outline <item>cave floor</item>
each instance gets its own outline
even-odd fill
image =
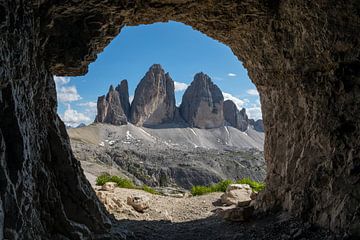
[[[211,240],[224,239],[295,239],[303,240],[308,239],[325,239],[329,240],[336,239],[345,239],[342,237],[336,236],[333,234],[315,226],[294,219],[285,214],[272,215],[274,216],[259,217],[247,223],[233,222],[225,221],[218,217],[211,217],[192,221],[175,223],[168,221],[146,221],[120,220],[119,224],[128,231],[127,239],[133,239],[156,240],[162,239],[166,240],[170,239],[193,240],[202,240],[207,239]]]

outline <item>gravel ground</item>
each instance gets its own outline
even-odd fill
[[[157,240],[161,239],[172,240],[202,240],[206,239],[213,240],[237,239],[241,240],[246,239],[297,239],[301,240],[312,239],[316,240],[324,239],[328,240],[343,239],[348,239],[343,236],[338,236],[312,225],[308,223],[304,223],[284,213],[270,216],[255,216],[250,222],[242,223],[225,221],[220,216],[215,213],[217,208],[216,204],[222,193],[214,193],[202,196],[192,197],[177,198],[165,196],[153,195],[140,190],[136,190],[116,188],[114,193],[104,192],[113,198],[115,196],[121,202],[118,209],[114,209],[110,211],[118,221],[119,226],[127,231],[127,239],[131,239]],[[142,195],[150,198],[149,205],[149,209],[143,213],[138,213],[130,206],[126,204],[127,197],[132,195]]]

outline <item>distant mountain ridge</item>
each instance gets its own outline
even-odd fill
[[[250,127],[260,132],[264,132],[263,120],[256,121],[248,118],[245,107],[239,111],[233,101],[229,100],[224,101],[223,95],[219,87],[213,83],[210,77],[204,73],[197,73],[191,85],[186,89],[180,106],[176,108],[175,101],[175,95],[174,82],[171,78],[169,73],[166,73],[160,64],[153,64],[138,85],[135,91],[134,99],[130,105],[127,80],[122,80],[120,84],[115,89],[111,85],[108,94],[99,97],[97,103],[97,115],[94,122],[105,123],[116,125],[124,125],[130,122],[137,126],[142,126],[153,127],[166,123],[184,123],[191,127],[206,129],[218,128],[224,126],[232,126],[244,132]]]

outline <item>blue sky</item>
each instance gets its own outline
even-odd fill
[[[111,83],[115,86],[123,79],[127,79],[129,84],[129,95],[133,96],[136,86],[152,64],[159,63],[170,75],[175,82],[176,90],[176,100],[179,105],[181,98],[187,85],[191,83],[195,74],[201,72],[208,74],[224,93],[224,97],[234,100],[239,108],[245,107],[251,118],[261,118],[259,97],[255,87],[250,80],[246,70],[232,52],[230,48],[219,42],[184,24],[175,22],[169,22],[131,27],[124,27],[119,35],[98,55],[98,59],[89,66],[89,72],[84,76],[67,78],[61,77],[55,77],[58,95],[58,113],[65,123],[74,126],[82,122],[89,124],[95,119],[97,97],[106,94]]]

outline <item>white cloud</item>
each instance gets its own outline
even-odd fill
[[[75,110],[71,108],[70,104],[69,103],[66,111],[65,109],[64,115],[61,117],[65,124],[68,126],[76,127],[77,126],[81,123],[88,123],[92,120],[89,117],[82,113],[78,112]]]
[[[249,89],[245,92],[247,92],[247,94],[254,96],[259,96],[259,92],[255,89]]]
[[[75,86],[71,86],[67,87],[63,86],[59,89],[57,94],[59,103],[60,102],[70,102],[77,101],[83,98],[79,95]]]
[[[95,102],[90,101],[90,102],[79,103],[76,105],[81,106],[82,106],[90,108],[96,108],[97,107],[97,103]]]
[[[134,95],[130,95],[132,96],[129,96],[129,101],[131,104],[134,98]]]
[[[174,81],[175,92],[179,91],[183,91],[187,89],[188,85],[189,84]]]
[[[230,77],[236,77],[238,75],[234,73],[228,73],[227,75]]]
[[[232,100],[240,111],[241,107],[242,108],[245,103],[245,101],[238,98],[234,96],[229,93],[222,92],[223,96],[224,96],[224,100]]]
[[[58,101],[61,102],[66,103],[80,100],[81,99],[82,99],[80,95],[78,94],[76,86],[67,86],[67,85],[70,81],[71,80],[70,77],[64,77],[54,76],[54,79],[56,86]]]
[[[95,102],[89,101],[91,102],[78,103],[77,106],[79,106],[83,107],[83,111],[89,116],[91,116],[91,118],[95,118],[95,116],[97,112],[97,103]]]
[[[260,106],[252,106],[254,107],[246,108],[246,110],[247,114],[250,119],[256,119],[254,120],[262,119],[262,115],[261,108]]]
[[[57,88],[58,87],[65,85],[70,82],[70,77],[62,77],[54,76],[54,80]]]

